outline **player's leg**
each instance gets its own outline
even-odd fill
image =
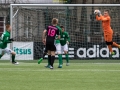
[[[38,64],[40,64],[44,58],[47,53],[47,51],[46,46],[43,54],[43,57],[38,60]],[[49,67],[49,64],[45,66],[45,67]]]
[[[113,41],[112,46],[114,46],[118,48],[120,48],[120,44],[119,46],[115,41],[114,43]],[[112,40],[113,34],[113,32],[110,36],[109,34],[109,39]]]
[[[47,56],[48,51],[46,47],[45,46],[45,50],[43,54],[43,60],[46,54]],[[47,58],[47,63],[48,61],[47,65],[44,66],[47,68],[49,68],[50,64],[49,60]]]
[[[120,50],[120,45],[119,45],[115,42],[113,42],[112,46],[118,47]]]
[[[51,65],[50,69],[53,69],[53,66],[55,58],[55,51],[51,51],[51,60],[50,67]]]
[[[19,63],[15,61],[15,59],[16,53],[12,50],[8,48],[6,48],[5,51],[7,54],[11,54],[12,62],[12,64],[14,64],[18,65]]]
[[[0,49],[0,60],[1,58],[4,54],[5,54],[4,49]]]
[[[113,42],[112,41],[112,34],[107,34],[109,35],[105,35],[104,37],[109,50],[112,56],[113,55],[115,54],[112,49]]]
[[[48,56],[48,61],[47,59],[48,62],[46,66],[44,67],[49,68],[50,67],[51,57],[51,53],[50,48],[51,48],[49,44],[46,44],[46,48]]]
[[[106,41],[106,43],[111,54],[112,55],[114,55],[115,54],[112,49],[112,43],[114,42],[110,42]]]
[[[63,65],[62,59],[61,48],[61,44],[59,43],[54,45],[56,46],[56,51],[58,55],[59,64],[58,68],[62,68],[62,63]]]
[[[113,37],[112,33],[107,35],[107,40],[108,42],[112,42],[112,44],[112,46],[114,46],[120,48],[120,46],[115,42],[113,42],[112,41],[112,37]]]
[[[52,64],[51,57],[51,52],[52,51],[48,50],[48,57],[49,67],[50,69]]]
[[[51,64],[50,69],[53,69],[53,65],[55,60],[55,54],[56,48],[54,44],[52,45],[51,46],[51,59],[50,66]]]
[[[64,51],[66,58],[66,66],[69,66],[69,58],[68,49],[68,45],[66,43],[64,46]]]
[[[45,57],[46,54],[47,56],[47,51],[46,46],[43,54],[43,60]]]

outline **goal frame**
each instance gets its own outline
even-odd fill
[[[10,4],[10,25],[13,26],[13,19],[17,14],[19,10],[18,8],[14,14],[13,13],[13,7],[19,7],[23,6],[24,8],[27,7],[25,8],[30,7],[36,6],[36,7],[40,6],[45,7],[79,7],[77,6],[81,7],[79,6],[83,7],[85,6],[86,7],[91,7],[89,6],[93,7],[91,6],[95,7],[98,6],[103,7],[101,6],[105,7],[103,6],[109,6],[107,7],[114,6],[112,7],[116,6],[114,7],[120,6],[120,4]],[[11,31],[11,36],[9,37],[13,38],[13,31]],[[11,42],[10,47],[12,50],[12,44]]]
[[[12,20],[13,16],[14,16],[16,15],[17,14],[18,10],[16,12],[15,15],[14,15],[13,14],[13,6],[44,6],[42,7],[47,6],[54,6],[52,7],[56,6],[54,7],[58,6],[62,7],[63,6],[69,7],[69,6],[73,7],[71,6],[120,6],[120,4],[10,4],[10,24],[12,27]],[[12,31],[11,33],[11,39],[12,37]]]

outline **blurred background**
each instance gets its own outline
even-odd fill
[[[33,41],[37,44],[34,44],[35,48],[35,55],[36,53],[35,59],[39,58],[39,55],[36,54],[38,53],[42,54],[42,52],[36,49],[40,48],[38,47],[43,47],[42,40],[41,41],[42,32],[45,28],[45,27],[51,23],[51,19],[55,17],[59,19],[59,25],[64,25],[67,32],[69,32],[69,33],[71,40],[70,47],[74,48],[75,52],[80,47],[84,47],[89,48],[93,46],[94,45],[100,45],[100,49],[101,48],[106,46],[104,42],[103,34],[101,24],[101,22],[96,21],[95,18],[94,13],[93,13],[95,9],[100,9],[103,13],[104,9],[106,9],[110,10],[110,15],[112,19],[111,24],[112,28],[114,31],[114,36],[113,40],[117,42],[118,43],[120,43],[120,29],[119,31],[120,25],[120,7],[87,7],[83,6],[75,7],[76,6],[70,7],[35,7],[37,6],[31,7],[25,7],[19,6],[21,7],[14,7],[13,10],[13,14],[17,13],[14,17],[13,20],[13,35],[12,37],[17,41]],[[0,0],[0,35],[2,34],[5,29],[5,24],[10,24],[10,4],[56,4],[119,4],[120,2],[120,0]],[[75,54],[74,54],[77,59],[79,57]]]

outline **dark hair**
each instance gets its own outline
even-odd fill
[[[104,10],[104,12],[108,12],[109,14],[109,10]]]
[[[64,28],[64,26],[60,26],[60,28]]]

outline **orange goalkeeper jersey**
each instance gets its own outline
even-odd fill
[[[100,18],[97,14],[96,16],[96,20],[98,20],[102,21],[102,27],[105,35],[106,34],[112,34],[113,32],[110,25],[111,20],[110,16],[105,17],[101,15],[100,14]]]

